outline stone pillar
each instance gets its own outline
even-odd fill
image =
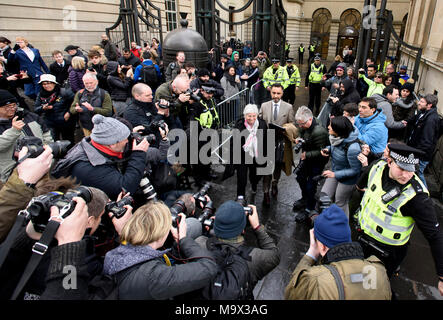
[[[338,40],[339,28],[340,20],[336,19],[332,19],[331,22],[330,32],[329,39],[328,55],[327,60],[329,61],[333,61],[336,55],[336,49],[338,44]]]

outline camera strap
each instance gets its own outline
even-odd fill
[[[13,226],[8,234],[7,238],[5,240],[2,244],[2,248],[0,251],[0,271],[3,264],[6,259],[20,229],[24,227],[28,222],[29,221],[28,216],[25,210],[21,210],[23,211],[20,211]]]
[[[28,281],[39,264],[41,260],[46,253],[60,225],[60,222],[53,220],[49,220],[49,221],[39,241],[35,243],[32,249],[32,255],[25,269],[19,282],[14,291],[13,295],[11,296],[11,300],[16,300],[18,296],[21,292]]]

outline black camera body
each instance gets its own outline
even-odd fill
[[[293,149],[295,153],[299,153],[300,151],[303,147],[305,143],[305,140],[303,139],[299,139],[299,141],[293,148]]]
[[[176,200],[174,204],[172,205],[170,209],[172,220],[172,226],[177,229],[177,225],[180,224],[181,220],[181,216],[178,214],[183,213],[186,215],[187,211],[186,205],[185,205],[184,201],[180,200]]]
[[[327,80],[333,77],[333,75],[329,73],[325,73],[324,76]]]
[[[146,133],[148,131],[144,130],[142,133],[134,132],[132,132],[130,136],[131,138],[131,140],[135,140],[137,143],[137,144],[141,143],[143,139],[146,139],[147,141],[150,145],[155,144],[156,140],[156,136],[154,134]],[[132,146],[132,141],[130,141],[130,146]],[[145,133],[147,134],[144,134]]]
[[[235,201],[241,204],[242,205],[246,215],[252,215],[253,211],[251,207],[247,206],[247,203],[245,197],[241,195],[239,195]]]
[[[215,213],[215,208],[212,201],[208,201],[202,211],[198,219],[198,220],[202,225],[203,231],[206,232],[206,228],[204,227],[209,227],[207,228],[212,229],[214,225],[214,219],[211,219],[212,215],[213,217]]]
[[[160,128],[165,131],[166,129],[166,124],[164,120],[157,120],[159,121],[154,121],[150,123],[149,130],[152,132],[158,132],[158,128]]]
[[[365,71],[363,70],[359,70],[358,73],[364,75],[365,73]]]
[[[66,218],[68,216],[75,210],[76,202],[72,200],[75,197],[80,197],[84,199],[87,204],[92,200],[92,192],[88,187],[82,186],[77,188],[69,191],[64,194],[57,191],[36,197],[31,200],[25,210],[29,215],[30,220],[33,224],[35,231],[42,233],[45,229],[50,216],[50,209],[53,205],[59,208],[59,214],[62,218]]]
[[[35,158],[44,152],[43,143],[41,139],[37,137],[31,136],[24,136],[17,141],[16,150],[19,152],[22,148],[26,146],[28,148],[28,152],[25,158]],[[67,140],[59,140],[48,145],[52,150],[53,158],[59,159],[65,156],[68,150],[68,148],[71,142]]]
[[[193,196],[195,200],[196,204],[196,205],[203,204],[203,207],[205,207],[208,202],[205,197],[208,193],[208,192],[211,187],[212,186],[208,183],[205,183],[203,187],[196,193]]]
[[[199,102],[201,99],[201,97],[195,94],[194,93],[190,88],[186,90],[185,94],[189,94],[190,95],[190,99],[194,101]]]
[[[15,116],[17,116],[17,120],[24,120],[24,109],[22,108],[17,108],[16,113],[15,111]]]
[[[127,205],[132,205],[134,201],[132,197],[130,196],[125,196],[127,197],[123,197],[120,201],[113,201],[106,204],[105,209],[105,213],[107,214],[112,213],[113,217],[119,219],[124,216],[127,211],[127,209],[123,207]]]

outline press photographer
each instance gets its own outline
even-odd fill
[[[84,185],[98,188],[106,193],[111,200],[115,200],[122,190],[134,195],[139,188],[140,183],[144,175],[147,161],[147,152],[150,144],[144,139],[138,143],[134,139],[131,146],[127,143],[130,136],[130,129],[124,124],[118,120],[100,115],[95,115],[92,120],[94,125],[91,136],[85,138],[70,150],[66,157],[58,162],[52,173],[54,177],[71,176]]]
[[[216,278],[207,286],[200,293],[204,299],[214,300],[219,299],[232,300],[251,299],[253,290],[257,282],[265,276],[278,265],[280,258],[277,246],[272,239],[266,232],[264,226],[260,225],[257,211],[255,206],[249,205],[247,206],[253,210],[251,215],[249,210],[245,210],[244,203],[230,200],[222,204],[215,213],[214,226],[213,228],[215,237],[210,237],[202,236],[196,239],[200,246],[208,248],[215,258],[217,262],[219,272]],[[249,240],[249,231],[245,235],[246,239],[243,236],[247,222],[248,220],[257,241],[258,247],[254,248],[246,245]]]
[[[161,137],[158,131],[159,123],[162,122],[167,124],[169,129],[179,128],[182,126],[173,115],[170,115],[170,103],[166,100],[161,100],[154,104],[153,101],[152,90],[148,85],[141,83],[137,83],[132,89],[132,99],[125,111],[123,117],[130,122],[133,127],[143,126],[143,135],[152,134],[156,135],[157,142],[161,140]],[[154,146],[158,146],[155,143]]]
[[[297,222],[304,221],[311,211],[315,209],[316,202],[315,197],[318,182],[313,180],[315,176],[320,175],[327,161],[320,153],[322,149],[329,145],[329,139],[327,130],[319,124],[313,116],[312,111],[305,106],[301,106],[296,113],[296,124],[300,130],[300,138],[296,139],[297,143],[294,148],[297,153],[301,150],[300,161],[297,167],[294,171],[297,175],[296,179],[300,186],[302,198],[294,202],[293,207],[293,211],[299,211],[295,217]]]
[[[50,147],[45,146],[45,151],[35,158],[28,158],[23,160],[28,151],[26,146],[20,152],[20,163],[0,193],[1,213],[1,218],[10,217],[9,226],[5,233],[9,235],[3,243],[0,251],[1,269],[0,276],[2,284],[1,295],[3,299],[9,299],[15,288],[15,298],[37,299],[45,288],[45,278],[50,256],[47,248],[53,245],[51,232],[57,231],[58,225],[48,220],[49,216],[53,216],[55,211],[65,219],[76,210],[76,206],[80,200],[87,203],[88,209],[87,227],[82,234],[87,245],[83,254],[87,257],[87,267],[90,275],[99,274],[102,268],[102,263],[95,254],[93,234],[100,224],[108,198],[102,191],[98,189],[75,185],[73,179],[52,179],[44,178],[50,167],[53,152]],[[128,210],[128,214],[114,223],[118,232],[121,228],[120,224],[125,223],[132,210]],[[32,256],[32,263],[27,266]],[[14,227],[9,231],[14,222]],[[21,212],[17,217],[17,211]],[[38,252],[42,255],[32,252]]]
[[[16,154],[16,143],[20,137],[28,136],[40,138],[44,144],[47,144],[53,142],[50,130],[47,127],[41,118],[38,115],[18,107],[17,99],[10,93],[4,90],[0,90],[0,177],[0,185],[3,185],[7,180],[16,164],[14,157],[17,158],[18,152]]]

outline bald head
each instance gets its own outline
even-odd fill
[[[133,87],[131,92],[133,97],[137,100],[143,102],[152,102],[152,97],[153,99],[151,88],[147,85],[143,83],[138,83],[133,86]]]
[[[175,93],[178,94],[183,93],[190,88],[190,81],[189,77],[185,74],[181,74],[176,77],[172,83],[172,87]]]

